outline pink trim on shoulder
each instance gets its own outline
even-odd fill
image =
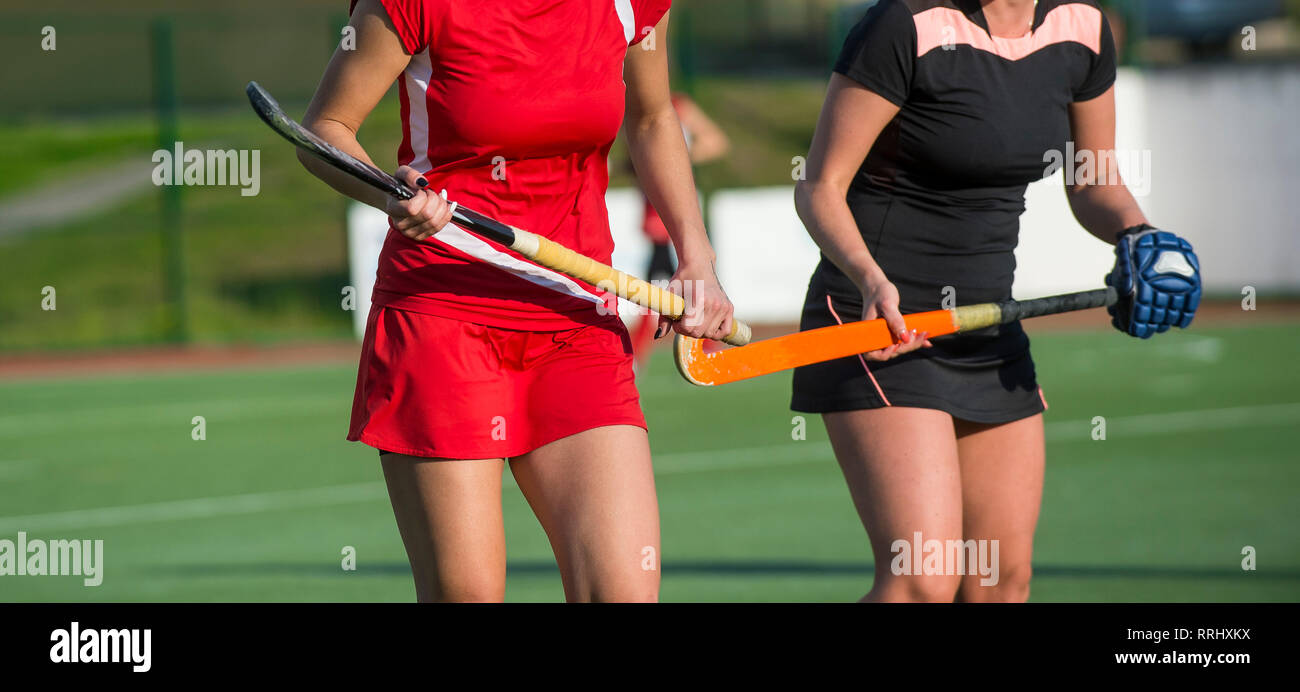
[[[1103,17],[1100,10],[1090,5],[1079,3],[1069,3],[1050,10],[1039,28],[1020,38],[1004,38],[994,37],[959,10],[942,7],[934,8],[914,15],[918,47],[917,58],[945,46],[968,45],[976,49],[991,53],[1011,61],[1018,61],[1052,45],[1069,42],[1080,43],[1096,54],[1100,54]]]
[[[859,353],[858,358],[866,373],[870,379],[878,394],[886,406],[892,406],[867,364],[863,356]],[[832,315],[841,326],[844,322],[839,316],[833,306],[830,296],[828,294],[827,299],[827,305]]]

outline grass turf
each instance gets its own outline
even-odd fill
[[[40,380],[0,383],[0,537],[104,539],[105,575],[101,587],[85,588],[78,577],[0,576],[0,599],[7,601],[301,601],[411,600],[414,593],[373,450],[343,441],[354,372],[344,367]],[[1037,543],[1035,601],[1295,601],[1300,593],[1300,534],[1297,529],[1295,426],[1300,422],[1300,375],[1292,366],[1299,339],[1293,324],[1173,333],[1143,344],[1112,333],[1058,333],[1034,337],[1040,377],[1049,397],[1049,468]],[[664,601],[846,601],[858,598],[871,585],[867,543],[815,416],[809,419],[807,441],[793,441],[786,375],[710,390],[694,390],[678,380],[665,353],[642,378],[643,405],[651,422],[663,522]],[[509,550],[509,601],[556,601],[563,597],[546,539],[515,486],[508,484],[503,498]],[[1259,570],[1245,573],[1240,565],[1243,545],[1257,549]],[[1108,418],[1108,440],[1095,442],[1090,434],[1093,416]],[[339,568],[344,545],[357,551],[356,572]],[[191,440],[192,417],[206,417],[206,441]]]

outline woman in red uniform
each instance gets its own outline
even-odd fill
[[[377,447],[420,601],[498,601],[504,598],[506,561],[500,491],[506,462],[551,541],[569,601],[655,600],[659,582],[658,512],[645,423],[635,390],[629,335],[605,296],[592,287],[547,270],[451,224],[450,199],[608,264],[613,248],[605,204],[608,150],[622,125],[643,187],[664,217],[682,262],[675,279],[694,282],[687,318],[674,327],[685,335],[719,338],[731,328],[731,306],[716,279],[680,126],[671,105],[664,37],[670,0],[516,0],[490,3],[449,0],[353,0],[354,48],[335,52],[304,121],[307,126],[338,147],[368,161],[355,133],[395,79],[399,82],[403,131],[397,176],[419,191],[412,201],[394,200],[308,158],[303,164],[339,192],[387,212],[392,224],[381,257],[359,370],[349,438]]]

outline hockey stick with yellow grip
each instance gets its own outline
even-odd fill
[[[721,385],[804,366],[857,355],[886,348],[896,342],[883,318],[821,328],[760,341],[738,348],[718,350],[707,349],[701,340],[678,336],[673,347],[678,370],[687,381],[700,386]],[[979,304],[904,316],[907,329],[935,337],[1010,323],[1021,319],[1109,306],[1117,302],[1118,296],[1113,287],[1034,300]]]
[[[665,289],[596,261],[539,235],[514,227],[457,204],[453,214],[453,222],[460,227],[505,246],[540,265],[591,285],[675,320],[684,319],[686,304],[683,298]],[[247,84],[246,93],[255,111],[271,128],[293,144],[340,170],[399,199],[410,199],[416,195],[409,187],[392,176],[338,149],[288,117],[273,97],[254,81]],[[748,344],[752,337],[750,326],[733,319],[732,331],[723,341],[736,347]]]

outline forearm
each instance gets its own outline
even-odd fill
[[[1127,228],[1147,223],[1147,218],[1126,185],[1116,184],[1112,185],[1084,185],[1067,188],[1068,198],[1074,214],[1079,223],[1094,236],[1110,244],[1115,244],[1117,234]]]
[[[628,119],[625,129],[629,151],[641,188],[662,218],[672,240],[681,265],[712,265],[715,256],[708,239],[700,208],[689,157],[679,121],[670,107],[656,113]]]
[[[796,188],[795,199],[797,213],[811,236],[826,257],[861,288],[869,281],[883,276],[883,272],[870,253],[845,198],[845,193],[841,187],[823,182],[800,182]]]
[[[299,160],[307,170],[340,193],[382,211],[386,209],[387,195],[371,186],[364,183],[300,149],[298,153]],[[303,125],[332,145],[364,162],[375,165],[356,138],[356,133],[341,123],[327,120],[309,120]]]

